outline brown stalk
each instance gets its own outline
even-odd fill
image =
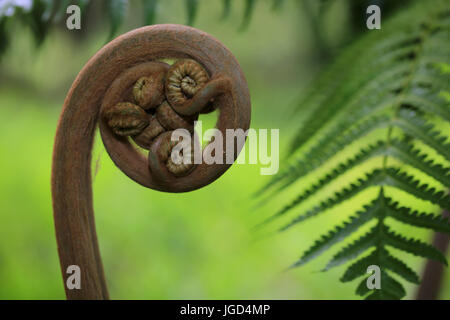
[[[423,273],[421,280],[421,283],[418,289],[416,296],[416,300],[434,300],[439,299],[439,296],[443,282],[444,277],[445,267],[442,263],[434,260],[427,260]],[[448,234],[436,232],[433,237],[433,246],[434,246],[445,255],[449,247],[450,240],[450,236]],[[450,219],[450,213],[444,209],[442,216]]]

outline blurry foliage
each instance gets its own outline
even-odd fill
[[[0,0],[0,56],[7,48],[10,42],[12,21],[14,17],[32,30],[37,46],[41,44],[51,29],[56,26],[65,27],[66,10],[69,5],[74,4],[79,6],[84,18],[91,11],[95,11],[100,16],[95,18],[101,20],[106,17],[109,22],[110,30],[108,40],[112,39],[118,32],[128,14],[130,5],[136,4],[129,0],[109,0],[97,1],[85,0]],[[324,44],[323,33],[321,26],[328,10],[336,0],[300,0],[301,8],[308,12],[307,17],[311,22],[319,48],[324,56],[330,56],[329,52],[330,48]],[[353,14],[351,15],[355,30],[364,30],[360,27],[365,24],[365,7],[373,2],[383,7],[383,14],[399,9],[399,3],[385,0],[356,0],[349,2],[349,9]],[[274,12],[280,11],[287,0],[243,0],[242,22],[239,27],[240,31],[247,30],[258,2],[269,2]],[[166,4],[160,0],[141,0],[142,12],[142,24],[149,25],[155,23],[159,7]],[[202,0],[179,0],[185,2],[186,24],[191,26],[195,23],[198,11],[202,4]],[[223,4],[222,20],[228,18],[232,12],[234,0],[221,0]],[[95,10],[97,4],[101,4],[101,9]],[[404,0],[401,5],[406,4],[410,0]]]
[[[418,239],[406,237],[387,224],[391,219],[417,227],[450,234],[450,221],[439,214],[418,211],[413,202],[401,205],[396,198],[404,192],[414,198],[430,202],[442,210],[450,210],[450,148],[449,136],[450,102],[441,94],[450,92],[450,74],[444,70],[450,63],[450,11],[447,1],[419,1],[388,21],[384,21],[381,31],[370,32],[348,48],[326,72],[311,86],[311,90],[301,102],[298,110],[309,114],[292,143],[290,153],[293,160],[262,189],[259,194],[275,189],[268,195],[269,199],[317,169],[320,171],[320,178],[307,187],[290,203],[269,218],[266,222],[283,217],[314,195],[319,195],[335,181],[355,168],[359,169],[357,177],[350,183],[323,200],[315,200],[311,209],[304,210],[291,221],[281,226],[280,231],[284,231],[306,220],[331,211],[341,204],[370,189],[377,190],[375,197],[369,197],[364,206],[348,219],[320,237],[292,267],[300,266],[310,261],[362,228],[372,223],[372,227],[335,254],[325,267],[324,271],[349,262],[363,255],[364,256],[349,266],[341,278],[344,283],[365,276],[368,265],[378,265],[381,269],[381,290],[369,291],[364,278],[357,288],[356,293],[369,299],[398,299],[407,295],[403,285],[393,277],[393,273],[414,284],[419,284],[419,276],[400,259],[394,257],[392,248],[425,258],[436,260],[447,265],[446,257],[434,247]],[[337,166],[325,170],[327,162],[355,142],[361,150],[343,158]],[[373,159],[380,159],[372,168],[361,171],[361,165]],[[381,129],[382,135],[371,142],[362,139]]]

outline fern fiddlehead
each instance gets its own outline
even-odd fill
[[[52,173],[52,187],[53,209],[60,262],[64,280],[68,277],[66,270],[69,265],[78,265],[81,270],[81,289],[71,290],[65,286],[68,299],[108,299],[108,294],[96,234],[93,207],[90,163],[94,135],[98,125],[105,148],[117,167],[133,180],[146,187],[167,192],[184,192],[194,190],[213,182],[227,170],[231,164],[207,164],[203,162],[194,166],[175,165],[168,156],[173,145],[170,138],[174,129],[189,127],[191,133],[198,112],[211,105],[221,111],[216,126],[224,136],[227,129],[247,131],[250,123],[250,98],[245,78],[236,59],[222,44],[207,34],[194,28],[177,25],[158,25],[137,29],[115,39],[99,51],[86,65],[74,82],[67,96],[59,122],[55,140]],[[203,75],[202,82],[191,73],[192,78],[187,81],[191,90],[196,79],[196,90],[187,91],[188,100],[178,105],[172,105],[168,95],[171,91],[166,80],[167,74],[187,61],[198,64],[208,76]],[[227,150],[233,150],[232,159],[236,159],[241,147],[233,143]],[[175,66],[168,65],[160,59],[179,59]],[[134,145],[132,141],[147,150],[148,154]]]
[[[393,255],[392,248],[446,264],[446,258],[439,250],[417,239],[408,239],[390,227],[388,218],[417,227],[450,234],[450,220],[435,213],[420,212],[395,200],[400,191],[444,210],[449,210],[450,198],[446,190],[450,187],[450,143],[447,135],[450,107],[449,101],[444,99],[441,93],[449,90],[450,74],[440,71],[438,64],[449,64],[450,12],[444,1],[418,2],[384,24],[380,32],[367,35],[350,47],[324,75],[300,105],[299,110],[308,110],[304,124],[292,143],[291,154],[300,154],[289,166],[272,179],[257,193],[273,195],[287,188],[291,188],[295,182],[328,163],[338,154],[346,156],[337,165],[304,190],[292,201],[264,222],[288,218],[291,213],[312,196],[320,197],[320,193],[330,187],[346,173],[361,170],[372,158],[381,160],[362,177],[297,215],[278,230],[284,231],[318,215],[338,211],[338,206],[369,190],[377,189],[377,197],[343,223],[325,234],[310,247],[292,267],[300,266],[310,261],[352,235],[358,234],[358,238],[336,253],[327,264],[324,270],[352,262],[341,278],[341,282],[348,282],[364,276],[369,265],[378,265],[381,270],[381,289],[373,291],[367,288],[364,278],[357,288],[356,293],[369,299],[399,299],[407,294],[397,276],[415,284],[419,284],[419,277],[414,270]],[[417,171],[435,180],[432,184],[417,177]],[[344,152],[352,147],[360,150],[356,154],[348,155]],[[362,234],[360,230],[371,222],[376,224]],[[366,142],[375,137],[376,143]]]

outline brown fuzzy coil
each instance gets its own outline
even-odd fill
[[[114,133],[120,136],[138,135],[148,126],[149,122],[147,115],[143,109],[138,106],[128,102],[122,102],[113,106],[104,112],[104,116]]]
[[[135,136],[132,137],[136,144],[142,148],[149,150],[152,142],[157,136],[165,131],[164,127],[162,126],[156,117],[157,116],[149,116],[150,118],[150,123],[139,135]]]
[[[209,76],[205,69],[197,62],[191,59],[182,59],[173,64],[170,68],[167,74],[165,84],[167,99],[172,106],[178,106],[183,104],[197,93],[209,80]]]
[[[132,91],[134,100],[136,103],[144,109],[147,110],[154,108],[161,104],[165,98],[164,93],[164,86],[165,74],[166,70],[163,68],[150,76],[145,76],[138,79],[134,86]]]
[[[156,116],[160,123],[168,130],[175,130],[180,128],[190,130],[188,131],[193,132],[194,128],[194,121],[197,121],[198,115],[188,117],[179,115],[169,104],[166,100],[156,109]]]

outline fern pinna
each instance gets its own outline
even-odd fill
[[[358,287],[356,293],[369,299],[398,299],[405,296],[405,289],[395,276],[418,285],[420,276],[401,260],[393,256],[392,247],[420,257],[447,263],[445,256],[433,246],[416,239],[410,239],[395,232],[389,225],[389,218],[417,227],[450,234],[450,221],[440,216],[441,210],[450,210],[450,197],[447,191],[450,187],[450,145],[448,138],[450,115],[449,91],[450,83],[450,9],[447,1],[419,1],[382,25],[382,30],[369,31],[340,56],[334,64],[320,77],[300,104],[299,110],[303,113],[308,112],[303,125],[291,146],[291,164],[274,177],[258,194],[273,190],[270,196],[290,186],[315,170],[319,171],[334,157],[350,145],[361,148],[301,192],[295,199],[264,222],[271,221],[290,214],[295,217],[279,230],[284,231],[302,222],[325,212],[369,189],[375,189],[377,195],[346,221],[322,236],[309,248],[293,266],[301,266],[351,235],[367,223],[374,221],[374,226],[355,241],[345,246],[333,256],[323,270],[329,269],[346,263],[350,264],[340,280],[346,282],[365,276],[369,265],[378,265],[381,271],[381,290],[368,290],[365,277]],[[294,212],[299,205],[312,196],[316,195],[352,169],[367,168],[369,162],[377,164],[367,172],[359,172],[360,178],[304,212]],[[420,200],[428,201],[440,208],[437,213],[425,213],[398,203],[395,199],[400,190]],[[370,137],[376,137],[375,141],[368,142]]]

